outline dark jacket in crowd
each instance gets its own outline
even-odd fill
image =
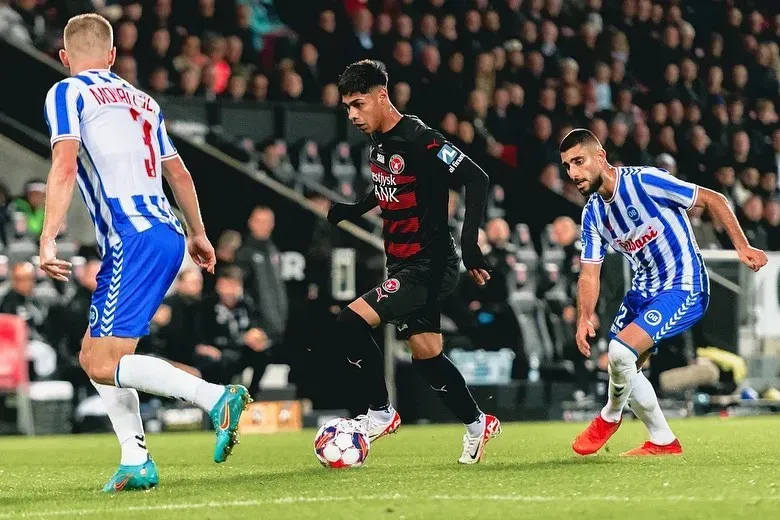
[[[244,242],[236,254],[236,264],[240,266],[245,275],[244,286],[247,293],[256,304],[256,319],[260,328],[264,330],[272,344],[283,342],[288,316],[288,299],[285,282],[282,278],[281,269],[281,255],[271,240],[258,240],[250,236],[245,238]]]

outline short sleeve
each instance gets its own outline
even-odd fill
[[[582,226],[581,238],[582,248],[580,258],[582,263],[601,263],[605,257],[606,251],[606,244],[603,238],[599,232],[592,206],[589,204],[585,206],[582,215]]]
[[[75,85],[65,80],[59,82],[52,87],[47,94],[44,109],[44,116],[49,129],[51,146],[62,140],[81,140],[80,128],[81,116],[84,106],[83,96]]]
[[[158,129],[157,132],[157,137],[162,161],[175,158],[178,154],[177,150],[167,132],[164,119],[162,112],[160,112]]]
[[[658,203],[669,207],[676,208],[690,209],[695,204],[698,192],[698,185],[681,180],[668,173],[666,170],[654,168],[641,171],[640,177],[641,182],[647,194]]]

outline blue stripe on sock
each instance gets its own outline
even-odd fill
[[[617,342],[625,347],[633,353],[637,358],[638,360],[639,356],[639,355],[636,350],[623,341],[616,337],[613,340]]]
[[[114,379],[115,385],[118,388],[122,388],[119,382],[119,371],[121,360],[120,358],[120,362],[117,363],[117,367],[116,367]]]

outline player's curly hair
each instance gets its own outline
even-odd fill
[[[364,59],[349,65],[339,77],[338,88],[340,95],[359,94],[366,94],[373,88],[377,86],[387,88],[388,80],[388,75],[384,65],[379,61]]]

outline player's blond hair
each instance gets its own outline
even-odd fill
[[[89,13],[72,17],[68,22],[64,30],[64,43],[66,51],[72,54],[98,55],[110,51],[113,45],[113,30],[109,21],[105,18],[97,14]]]

